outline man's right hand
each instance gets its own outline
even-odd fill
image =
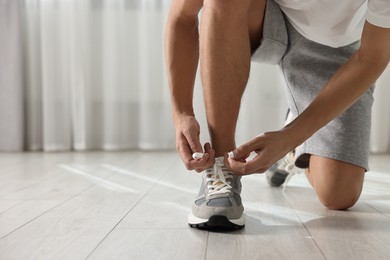
[[[191,116],[184,116],[176,119],[176,148],[181,158],[185,165],[188,170],[194,170],[198,172],[202,172],[204,170],[213,166],[215,162],[215,151],[211,147],[210,143],[206,143],[203,150],[199,137],[200,135],[200,127],[195,117]],[[204,153],[203,158],[196,160],[192,158],[192,154],[196,152]]]

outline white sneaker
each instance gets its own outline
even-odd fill
[[[281,186],[285,183],[287,184],[290,179],[293,175],[302,173],[303,170],[295,166],[294,160],[295,158],[295,152],[293,151],[286,155],[276,163],[265,173],[267,181],[270,186],[277,187]],[[294,118],[290,110],[288,110],[285,122],[285,125],[289,124]]]
[[[287,184],[290,179],[293,175],[302,173],[304,169],[301,169],[295,166],[294,161],[294,153],[290,152],[276,163],[265,173],[267,181],[269,185],[274,187],[278,187],[284,184],[285,183]]]
[[[194,228],[211,230],[209,229],[232,230],[242,228],[245,224],[245,219],[243,214],[244,208],[242,204],[240,195],[241,187],[240,177],[236,176],[224,166],[224,157],[216,158],[216,162],[213,168],[206,169],[202,174],[202,182],[199,193],[192,207],[192,211],[188,217],[188,222],[190,226]]]

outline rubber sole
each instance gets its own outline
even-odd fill
[[[204,222],[194,223],[189,223],[190,227],[199,229],[204,230],[225,231],[233,230],[237,230],[242,228],[245,227],[244,220],[244,216],[237,220],[229,220],[226,216],[218,215],[213,215],[215,216],[211,216],[208,220],[204,220]]]
[[[288,175],[288,172],[284,171],[275,171],[272,176],[269,180],[269,182],[270,186],[277,187],[283,185]]]

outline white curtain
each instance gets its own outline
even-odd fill
[[[21,48],[20,15],[21,10],[19,1],[4,0],[0,0],[0,150],[15,150],[23,147],[23,138],[24,127],[22,115],[23,113],[23,94]]]
[[[46,151],[103,149],[107,150],[128,149],[159,149],[174,148],[174,130],[171,120],[170,101],[163,59],[163,32],[170,0],[0,0],[0,151],[24,150],[42,150]],[[281,80],[277,68],[253,63],[248,89],[244,97],[237,132],[237,144],[241,143],[264,131],[276,129],[281,126],[287,109]],[[372,141],[374,152],[390,151],[390,108],[385,96],[390,97],[389,72],[381,80],[377,92]],[[195,110],[202,127],[202,141],[208,141],[207,130],[202,102],[199,76],[195,88]]]
[[[70,149],[82,150],[87,149],[115,149],[138,148],[149,149],[170,147],[173,141],[172,128],[169,122],[170,118],[168,89],[164,75],[162,54],[163,48],[162,42],[165,8],[162,0],[149,0],[145,1],[133,0],[107,0],[103,1],[89,0],[26,0],[26,51],[28,63],[26,72],[28,96],[26,105],[27,117],[27,144],[29,149],[59,150]]]
[[[390,63],[386,70],[378,80],[376,85],[376,89],[374,94],[375,100],[373,107],[372,129],[371,142],[371,152],[378,153],[390,153]]]

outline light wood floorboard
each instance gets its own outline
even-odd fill
[[[293,208],[289,205],[279,189],[272,188],[267,185],[263,176],[253,176],[245,177],[243,181],[243,198],[246,215],[246,229],[234,233],[228,234],[214,233],[210,233],[209,238],[207,254],[207,259],[215,259],[222,255],[224,259],[325,259],[317,245],[301,222]],[[228,252],[225,248],[229,248]]]
[[[227,233],[207,232],[188,228],[187,217],[192,203],[199,189],[200,178],[197,173],[186,171],[175,152],[147,152],[131,151],[115,153],[104,152],[44,154],[40,153],[0,154],[0,259],[189,259],[390,259],[390,155],[376,155],[371,158],[371,171],[367,173],[362,196],[358,203],[348,211],[333,211],[325,209],[319,202],[304,175],[294,176],[286,188],[271,188],[266,183],[264,175],[254,175],[243,178],[242,198],[245,206],[246,226],[243,230]]]
[[[113,174],[107,169],[101,166],[98,172],[95,166],[88,170],[88,165],[68,164],[59,164],[60,169],[69,170],[68,177],[77,179],[82,178],[79,182],[93,182],[88,185],[82,186],[78,193],[63,203],[23,226],[8,234],[0,240],[0,258],[11,259],[27,259],[31,258],[44,259],[84,259],[90,253],[145,194],[155,183],[135,179],[120,175]],[[139,157],[130,164],[132,169],[139,174],[146,173],[157,181],[172,163],[172,160],[164,160],[162,164],[154,165],[149,164],[150,156],[140,153],[132,156]],[[7,214],[2,214],[0,221],[1,225],[16,226],[8,221]],[[99,179],[104,171],[109,172],[110,176],[106,173],[106,178]],[[18,243],[23,244],[23,250],[18,249]],[[44,191],[50,196],[50,191]],[[39,200],[43,194],[39,193]],[[159,156],[164,158],[164,154]]]

